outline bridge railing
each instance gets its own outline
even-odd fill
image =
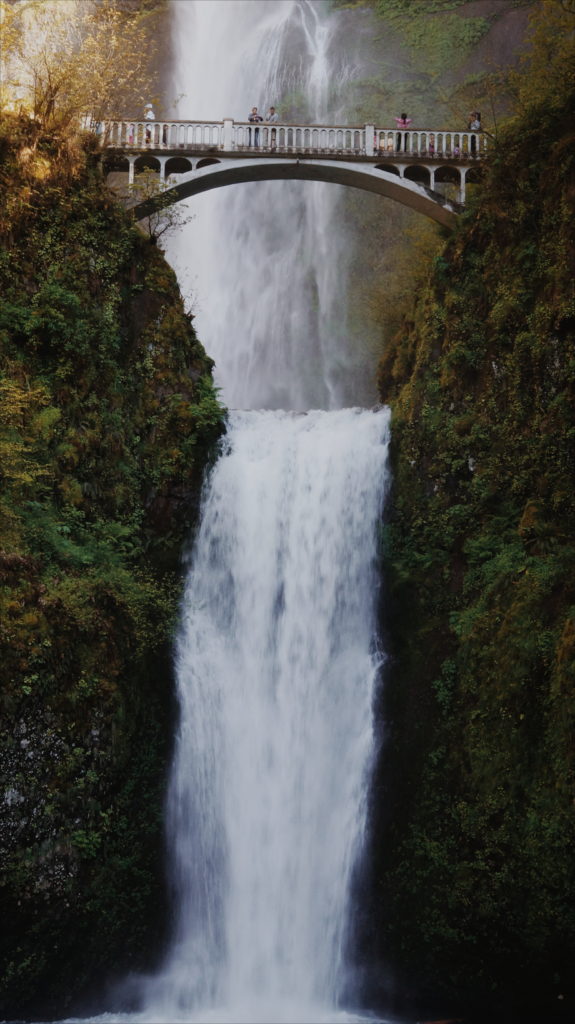
[[[366,141],[365,128],[345,126],[287,125],[256,125],[236,122],[233,126],[232,141],[234,149],[243,150],[257,147],[268,151],[289,152],[334,152],[358,155],[365,153]]]
[[[103,121],[101,127],[103,144],[108,147],[131,149],[159,148],[192,150],[203,147],[221,148],[223,137],[223,122],[200,122],[141,120],[139,121]]]
[[[103,121],[99,128],[103,146],[132,151],[161,150],[176,150],[191,152],[202,150],[219,150],[227,152],[276,152],[281,155],[297,153],[378,157],[383,161],[419,157],[430,159],[468,159],[484,157],[488,147],[488,137],[482,132],[442,130],[399,130],[395,128],[378,128],[372,125],[358,126],[290,125],[253,124],[226,119],[222,122],[141,120]]]
[[[393,129],[376,129],[374,143],[374,152],[384,158],[389,157],[399,158],[403,155],[433,158],[481,157],[486,154],[488,147],[488,136],[481,132],[461,131],[432,131],[428,130],[400,131]]]

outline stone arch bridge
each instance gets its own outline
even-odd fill
[[[488,138],[483,132],[422,129],[405,131],[368,124],[360,126],[288,125],[252,124],[225,119],[221,122],[134,120],[103,122],[100,126],[104,172],[127,171],[130,185],[138,173],[147,168],[159,171],[160,192],[132,206],[136,220],[144,219],[159,209],[208,190],[241,182],[280,179],[325,181],[362,189],[390,198],[412,208],[451,229],[465,204],[466,184],[477,181],[481,162],[487,153]],[[440,191],[445,183],[456,186],[457,200],[447,199]]]

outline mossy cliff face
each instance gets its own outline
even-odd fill
[[[565,70],[563,94],[533,87],[528,108],[501,134],[474,203],[440,256],[414,316],[387,349],[380,371],[381,398],[392,404],[394,493],[384,538],[390,577],[386,615],[394,647],[383,710],[387,730],[374,791],[373,874],[366,942],[378,965],[388,964],[400,991],[413,993],[422,1005],[438,1004],[489,1020],[549,1020],[574,1008],[575,904],[574,812],[575,666],[575,448],[575,256],[572,233],[575,201],[575,154],[572,131],[575,97]]]
[[[12,118],[0,124],[0,186],[6,203],[1,221],[0,300],[0,586],[1,708],[0,757],[3,791],[0,836],[2,845],[0,971],[0,1016],[63,1013],[69,1001],[108,974],[145,965],[162,932],[165,901],[161,871],[161,806],[172,721],[170,645],[179,590],[179,552],[192,522],[207,453],[222,429],[222,415],[212,383],[210,363],[196,337],[171,269],[104,190],[84,151],[65,140],[46,138],[32,122]]]

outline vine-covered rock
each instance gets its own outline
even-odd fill
[[[166,900],[161,873],[161,806],[172,721],[170,643],[178,600],[180,550],[194,520],[203,467],[211,446],[222,431],[222,411],[211,379],[212,366],[196,336],[171,269],[104,188],[88,153],[68,139],[47,138],[29,118],[8,116],[0,124],[0,187],[6,202],[0,221],[0,515],[1,768],[3,791],[0,837],[2,845],[0,971],[0,1015],[62,1012],[74,998],[105,975],[146,964],[163,930]]]
[[[575,494],[574,463],[575,331],[573,222],[575,201],[573,48],[571,31],[555,64],[548,56],[537,82],[537,48],[517,116],[500,134],[482,186],[459,228],[438,259],[414,317],[387,348],[380,370],[381,399],[392,402],[394,495],[385,540],[390,575],[388,609],[395,650],[384,702],[387,736],[374,793],[373,889],[379,912],[365,930],[366,949],[377,950],[376,963],[390,963],[399,990],[410,991],[421,1005],[438,1005],[484,1020],[550,1020],[573,1013],[575,994],[572,965],[575,954],[575,715]]]

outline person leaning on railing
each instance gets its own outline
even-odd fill
[[[270,124],[276,124],[278,121],[278,115],[276,111],[274,106],[270,106],[268,113],[265,118],[265,123]],[[272,151],[276,149],[276,129],[272,128],[270,135],[270,147]]]
[[[407,129],[412,122],[412,119],[408,118],[406,113],[402,113],[400,117],[394,117],[398,129]],[[397,135],[396,146],[396,151],[400,152],[402,148],[402,134],[403,136],[403,150],[407,151],[407,141],[408,137],[406,132],[399,131]]]
[[[147,103],[144,109],[145,111],[144,116],[147,121],[151,121],[155,120],[155,115],[152,103]],[[145,140],[146,144],[150,144],[152,137],[152,131],[151,126],[147,125],[145,129]]]
[[[263,122],[263,117],[258,113],[258,109],[254,105],[248,117],[248,122],[258,124]],[[254,128],[254,147],[259,147],[259,127]],[[251,127],[249,130],[249,146],[251,146]]]
[[[479,111],[474,111],[469,114],[468,129],[469,131],[476,132],[481,131],[481,117]],[[471,155],[475,156],[477,152],[477,142],[476,138],[473,134],[470,139],[470,149]]]

